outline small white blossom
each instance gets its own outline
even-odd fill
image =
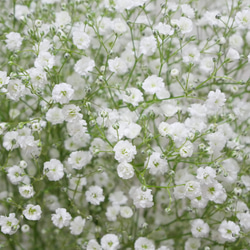
[[[57,208],[55,212],[57,213],[53,214],[52,214],[51,218],[54,225],[60,229],[64,227],[66,227],[70,225],[70,222],[72,218],[70,214],[69,214],[65,208]]]
[[[59,160],[55,159],[51,159],[51,160],[44,163],[44,167],[43,172],[48,178],[51,181],[57,181],[63,178],[64,174],[63,165]]]
[[[40,220],[42,212],[41,209],[42,208],[38,205],[36,205],[28,204],[24,210],[23,209],[23,214],[27,220],[33,220],[31,221]]]

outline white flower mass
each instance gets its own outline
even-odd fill
[[[127,249],[146,250],[250,249],[250,74],[250,9],[249,0],[213,0],[209,1],[159,0],[112,0],[82,1],[39,0],[5,1],[0,2],[0,171],[0,249],[53,249],[120,250]]]

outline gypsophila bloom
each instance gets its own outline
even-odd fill
[[[134,169],[132,165],[130,163],[126,162],[121,162],[117,167],[117,172],[119,177],[123,179],[129,179],[133,177],[134,175]]]
[[[4,135],[3,142],[3,146],[7,151],[12,150],[19,147],[18,138],[18,132],[14,131],[10,131],[12,132],[8,132]]]
[[[207,223],[206,223],[201,219],[197,219],[191,222],[191,230],[193,237],[199,238],[202,237],[207,237],[209,232],[209,227]]]
[[[121,140],[121,141],[118,142],[113,149],[113,150],[115,153],[115,159],[120,162],[131,162],[134,158],[137,152],[136,149],[136,147],[130,143],[130,142],[126,140],[126,141]]]
[[[80,235],[83,231],[83,230],[85,223],[85,219],[84,219],[80,216],[76,216],[78,217],[75,217],[73,221],[70,222],[70,233],[74,235]]]
[[[25,209],[24,211],[23,209],[23,214],[27,220],[40,220],[42,212],[41,209],[42,208],[38,205],[36,205],[28,204]]]
[[[73,167],[71,168],[77,169],[81,169],[89,163],[91,162],[92,156],[89,151],[76,151],[71,153],[69,158],[68,159],[68,163]]]
[[[130,207],[126,206],[121,206],[120,209],[120,213],[121,217],[126,218],[131,218],[133,215],[133,211]]]
[[[64,83],[60,83],[54,86],[52,93],[52,98],[55,102],[59,102],[60,104],[64,104],[69,102],[73,97],[74,91],[70,84]]]
[[[38,68],[42,69],[47,67],[47,68],[51,69],[55,64],[55,59],[54,55],[50,54],[49,52],[43,51],[41,52],[40,52],[34,63],[35,67]]]
[[[153,152],[151,156],[146,159],[145,164],[145,166],[149,169],[149,173],[153,175],[161,175],[167,172],[168,170],[168,164],[167,160],[161,158],[161,154],[158,152]]]
[[[7,72],[5,71],[0,71],[0,90],[3,86],[4,88],[4,85],[8,85],[10,77],[7,77]]]
[[[70,105],[66,105],[62,108],[63,116],[64,114],[65,121],[69,122],[73,122],[81,119],[83,115],[78,111],[81,111],[80,107],[73,104],[68,104]]]
[[[60,11],[62,12],[57,12],[56,15],[55,25],[59,28],[63,28],[67,25],[70,24],[71,20],[71,18],[68,12],[66,11]]]
[[[6,94],[8,98],[14,101],[18,101],[19,99],[25,95],[26,90],[25,86],[22,82],[22,81],[18,79],[13,79],[15,80],[10,80],[7,86],[7,94]]]
[[[221,237],[227,241],[233,242],[239,237],[240,227],[232,221],[228,221],[224,220],[220,225],[218,229],[218,230],[221,235]]]
[[[184,158],[189,157],[191,157],[193,153],[193,149],[194,149],[193,145],[190,141],[186,141],[184,145],[180,148],[180,156]]]
[[[108,62],[109,67],[110,71],[116,74],[121,75],[125,74],[128,70],[128,68],[124,60],[121,58],[116,57],[115,59],[109,59]]]
[[[77,30],[73,32],[73,42],[77,47],[79,49],[83,49],[83,50],[88,48],[90,44],[91,38],[90,40],[90,36],[86,33],[81,31],[81,32]]]
[[[87,190],[85,194],[86,196],[86,200],[89,202],[94,205],[98,205],[102,202],[104,201],[103,189],[101,187],[97,186],[90,186],[88,190]]]
[[[153,199],[153,195],[151,194],[152,190],[150,189],[146,189],[145,191],[140,187],[139,187],[135,189],[133,193],[130,193],[131,197],[133,200],[133,202],[137,209],[138,208],[148,208],[153,206],[154,204]]]
[[[30,226],[26,224],[24,224],[23,226],[22,224],[21,231],[24,233],[26,233],[30,231]]]
[[[8,168],[7,172],[8,172],[7,176],[12,184],[16,185],[23,181],[25,174],[24,170],[19,166],[15,165],[13,166],[9,168]]]
[[[152,240],[147,239],[149,238],[144,237],[140,237],[135,241],[134,245],[134,249],[137,250],[142,250],[146,249],[151,250],[155,250],[155,246]]]
[[[198,250],[200,248],[201,244],[200,239],[193,238],[189,238],[185,243],[185,250]]]
[[[20,34],[21,33],[14,32],[10,32],[10,33],[6,35],[7,40],[6,38],[5,43],[6,41],[6,46],[9,50],[14,51],[19,50],[22,44],[23,39]]]
[[[6,216],[0,216],[0,220],[1,232],[4,234],[12,235],[12,234],[16,233],[16,232],[20,226],[19,225],[19,221],[16,217],[15,219],[15,213],[10,213],[8,217]]]
[[[82,57],[82,59],[78,60],[75,65],[74,68],[75,72],[82,76],[86,76],[90,71],[92,71],[95,66],[95,61],[88,57]]]
[[[145,37],[141,39],[140,44],[140,53],[141,53],[146,56],[150,56],[153,55],[156,50],[157,46],[157,44],[156,40],[154,36],[148,36],[150,37]]]
[[[19,186],[19,192],[21,195],[23,197],[27,199],[33,197],[35,193],[34,189],[32,185],[22,185],[24,186]]]
[[[58,108],[59,107],[56,107],[49,109],[47,113],[46,114],[46,120],[50,122],[54,125],[56,124],[60,124],[64,122],[64,117],[62,109]]]
[[[93,239],[89,241],[87,245],[87,250],[102,250],[102,248],[99,244],[95,239]]]
[[[119,241],[118,237],[114,234],[108,234],[104,235],[101,239],[101,246],[103,250],[115,250],[119,248]]]
[[[64,174],[63,165],[59,160],[55,159],[51,159],[50,161],[44,163],[43,175],[44,173],[48,178],[51,181],[57,181],[63,178]]]
[[[61,229],[61,228],[69,226],[70,222],[72,218],[70,214],[69,214],[65,208],[57,208],[55,212],[57,213],[53,214],[52,214],[51,218],[54,225],[59,228]]]
[[[176,23],[179,28],[181,33],[184,34],[190,33],[193,29],[193,24],[191,19],[184,17],[182,17],[178,20],[176,20]]]
[[[150,94],[154,94],[161,91],[164,87],[164,83],[162,78],[160,77],[155,76],[157,75],[153,75],[148,77],[147,77],[142,84],[142,88],[144,89],[146,93]]]
[[[170,25],[160,22],[155,26],[154,25],[154,29],[158,31],[160,34],[165,35],[172,35],[174,34],[174,30],[173,29]]]
[[[134,106],[138,106],[140,101],[141,103],[143,100],[143,96],[142,92],[138,89],[134,88],[127,88],[125,93],[122,96],[122,98],[124,102],[132,104]]]

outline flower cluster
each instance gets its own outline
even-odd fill
[[[21,0],[17,1],[0,1],[1,61],[0,85],[0,249],[98,249],[109,250],[126,249],[147,250],[250,249],[250,156],[250,77],[249,73],[250,57],[250,1],[230,1],[142,0],[111,0],[84,1],[40,0],[35,1]]]

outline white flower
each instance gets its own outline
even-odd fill
[[[9,50],[14,51],[15,51],[19,50],[22,44],[23,39],[19,33],[15,32],[10,32],[10,33],[6,35],[6,39],[7,38],[5,41],[7,45],[6,46]]]
[[[62,109],[58,108],[59,107],[55,107],[50,109],[49,109],[46,114],[46,120],[50,122],[54,125],[56,124],[60,124],[64,122],[64,117]]]
[[[185,243],[185,250],[198,250],[200,248],[201,244],[200,239],[193,238],[189,238]]]
[[[207,223],[206,223],[201,219],[196,219],[191,222],[191,230],[193,237],[199,238],[203,237],[207,237],[209,232],[209,227]]]
[[[149,170],[149,173],[153,175],[162,175],[168,171],[168,164],[167,160],[161,158],[161,154],[158,152],[153,152],[151,156],[150,157],[146,159],[145,164]]]
[[[153,206],[154,204],[153,199],[153,195],[151,194],[152,190],[150,189],[146,189],[144,192],[141,187],[139,187],[135,189],[133,193],[130,192],[131,197],[133,200],[133,202],[137,209],[138,208],[149,208]]]
[[[210,91],[208,95],[208,99],[206,100],[205,105],[207,109],[209,114],[216,114],[221,107],[224,106],[224,105],[226,101],[225,94],[223,93],[218,89],[215,90],[217,91]]]
[[[121,191],[117,191],[115,192],[110,194],[109,199],[110,202],[112,202],[112,205],[119,205],[126,204],[126,203],[128,199],[126,195],[123,195],[125,194]]]
[[[214,67],[214,63],[212,57],[207,57],[203,58],[200,62],[200,69],[206,73],[210,74],[211,73],[213,72],[215,65]]]
[[[7,77],[7,72],[5,71],[0,71],[0,87],[1,89],[4,85],[8,85],[10,77]]]
[[[154,29],[160,33],[160,34],[165,35],[172,35],[174,34],[174,30],[173,29],[170,25],[160,22],[155,26],[154,25]]]
[[[52,214],[51,218],[53,223],[56,227],[60,228],[60,229],[64,227],[69,226],[70,222],[72,218],[70,214],[69,214],[65,208],[57,208],[55,212],[57,213],[53,214]]]
[[[142,84],[142,88],[144,89],[146,93],[151,94],[155,94],[157,92],[161,91],[164,87],[164,83],[162,78],[155,75],[154,75],[147,77]]]
[[[102,202],[103,202],[105,198],[103,194],[103,189],[101,187],[97,186],[90,186],[88,190],[87,190],[85,194],[86,196],[86,200],[89,202],[94,205],[98,205]]]
[[[187,4],[182,4],[181,7],[182,13],[184,14],[189,18],[193,18],[195,17],[195,13],[193,8],[189,5]]]
[[[245,230],[243,231],[249,232],[250,230],[250,214],[248,213],[237,213],[237,216],[240,221],[240,223],[241,227]]]
[[[25,94],[26,89],[24,84],[23,84],[21,80],[17,79],[12,79],[14,80],[10,80],[7,87],[7,97],[12,100],[15,101],[17,101],[21,98],[19,97],[23,97]]]
[[[128,28],[126,22],[123,20],[119,18],[115,18],[112,23],[112,28],[114,32],[118,34],[122,34],[126,32]]]
[[[55,25],[59,28],[63,28],[67,25],[71,23],[71,18],[68,12],[66,11],[63,11],[55,13],[56,15]]]
[[[21,195],[23,197],[27,199],[33,197],[35,193],[32,185],[22,185],[24,186],[19,186],[19,192]]]
[[[239,52],[235,49],[231,48],[229,48],[229,49],[226,56],[227,59],[231,59],[229,60],[232,61],[239,60],[240,58]]]
[[[16,232],[20,226],[19,225],[19,221],[16,217],[15,219],[15,213],[10,213],[8,217],[6,216],[0,216],[0,221],[1,231],[2,233],[11,235],[15,233],[17,233]]]
[[[23,20],[29,13],[30,15],[30,10],[29,10],[28,6],[16,4],[15,7],[15,18],[18,20]]]
[[[139,135],[141,130],[141,126],[137,124],[132,122],[130,123],[124,122],[125,127],[123,133],[124,131],[124,136],[125,136],[130,139],[134,139],[135,138]],[[121,123],[122,125],[122,122]],[[121,127],[122,129],[122,126]]]
[[[115,250],[119,248],[119,241],[118,237],[114,234],[108,234],[104,235],[101,239],[101,246],[103,250]]]
[[[235,241],[238,236],[239,238],[240,227],[232,221],[228,221],[224,220],[220,225],[218,229],[219,233],[220,233],[222,238],[230,242],[234,242]]]
[[[250,11],[249,9],[245,9],[245,10],[237,12],[237,13],[235,17],[235,25],[236,27],[249,29],[250,27]]]
[[[59,160],[55,159],[51,159],[50,161],[44,163],[43,175],[44,173],[48,178],[51,181],[57,181],[63,178],[64,174],[63,165]]]
[[[133,215],[133,210],[128,206],[121,206],[120,209],[120,213],[121,217],[126,218],[131,218]]]
[[[170,128],[170,124],[169,124],[165,122],[161,122],[158,127],[159,132],[161,136],[167,136],[169,134]]]
[[[189,199],[193,199],[201,195],[201,187],[199,182],[197,181],[188,181],[185,186],[185,196],[189,198]]]
[[[155,250],[155,246],[152,240],[147,239],[149,238],[144,237],[140,237],[135,241],[134,245],[134,249],[137,250],[142,250],[146,249],[151,250]]]
[[[55,56],[49,53],[50,52],[43,51],[41,52],[40,52],[34,63],[34,64],[36,68],[40,68],[42,69],[46,67],[50,69],[55,65]]]
[[[73,32],[73,40],[74,46],[75,44],[78,49],[83,49],[83,50],[87,49],[90,45],[90,40],[91,42],[90,36],[86,33],[82,31],[77,30]]]
[[[88,57],[83,56],[85,57],[83,57],[79,60],[76,63],[74,67],[75,72],[81,75],[81,76],[85,76],[89,73],[88,72],[92,71],[95,66],[95,61]]]
[[[108,221],[116,221],[117,219],[117,215],[119,214],[120,206],[118,205],[114,205],[107,207],[107,212],[105,214],[107,217]]]
[[[46,73],[41,69],[43,68],[36,68],[34,67],[27,70],[28,74],[29,74],[31,83],[34,89],[38,89],[39,88],[44,89],[45,85],[46,83],[47,85],[47,78]]]
[[[120,163],[117,167],[117,172],[119,177],[123,179],[129,179],[133,177],[134,175],[134,169],[132,165],[126,162],[124,162]]]
[[[70,233],[74,235],[80,235],[82,233],[85,223],[85,219],[84,219],[80,216],[76,216],[78,217],[75,217],[73,221],[70,222]]]
[[[200,52],[196,46],[188,45],[184,47],[182,51],[183,62],[186,63],[191,63],[198,64],[200,61]]]
[[[214,179],[216,176],[216,171],[212,168],[208,166],[204,168],[202,167],[198,168],[197,170],[197,174],[196,178],[202,183],[206,184],[213,183],[215,179]]]
[[[223,187],[218,181],[214,180],[213,182],[205,185],[203,183],[202,188],[202,192],[204,196],[210,200],[216,202],[214,203],[222,204],[226,200],[227,196],[225,189]]]
[[[71,85],[66,83],[59,83],[54,86],[52,93],[52,98],[55,102],[59,102],[60,104],[64,104],[69,102],[73,97],[74,91]]]
[[[110,71],[115,73],[116,74],[121,75],[125,74],[128,70],[127,64],[125,62],[122,58],[117,57],[114,59],[109,59],[108,62],[109,67]]]
[[[191,157],[193,153],[193,145],[190,141],[186,141],[184,145],[180,148],[180,156],[184,158],[189,157]]]
[[[28,204],[25,209],[24,211],[23,209],[23,214],[27,220],[40,220],[42,212],[41,209],[42,208],[38,205],[36,205]]]
[[[156,50],[157,46],[157,43],[155,37],[152,35],[153,36],[143,37],[140,42],[140,48],[139,46],[140,53],[146,55],[144,56],[149,56],[153,55]]]
[[[8,132],[4,135],[3,140],[3,146],[7,151],[12,150],[19,147],[18,138],[19,137],[18,132],[14,131],[9,131],[11,132]]]
[[[241,35],[239,34],[232,34],[234,35],[230,36],[229,41],[229,45],[238,50],[241,49],[244,43],[244,41]]]
[[[89,241],[87,245],[87,249],[85,250],[102,250],[102,248],[101,247],[95,239],[93,239]]]
[[[71,153],[68,159],[68,163],[72,166],[73,169],[77,169],[79,170],[81,169],[88,164],[89,164],[92,158],[92,156],[89,151],[76,151]]]
[[[177,23],[176,23],[178,26],[182,34],[186,34],[191,32],[193,29],[193,25],[192,20],[189,20],[191,19],[185,17],[181,17],[178,21],[177,19]]]
[[[68,104],[70,105],[65,105],[62,109],[63,114],[65,119],[65,121],[70,122],[74,124],[75,124],[76,121],[81,119],[83,115],[80,113],[78,112],[81,111],[80,107],[73,104]]]
[[[136,149],[137,148],[128,141],[126,140],[124,141],[122,140],[118,142],[113,149],[113,150],[115,153],[115,159],[120,162],[131,162],[134,158],[137,152]]]
[[[124,102],[132,104],[134,106],[138,106],[140,101],[141,103],[143,100],[143,95],[141,91],[139,89],[135,88],[127,88],[125,93],[122,96],[122,98]]]
[[[24,170],[19,166],[15,165],[13,166],[9,168],[8,168],[7,172],[8,172],[7,176],[12,184],[16,185],[23,181],[24,179],[25,174]]]

